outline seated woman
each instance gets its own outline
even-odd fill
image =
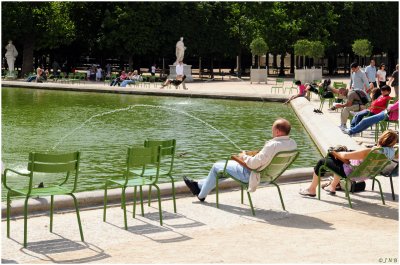
[[[119,77],[118,77],[113,80],[112,81],[110,84],[110,86],[116,86],[118,83],[118,85],[127,78],[127,76],[125,72],[126,71],[122,71]]]
[[[138,72],[139,71],[135,70],[131,73],[128,73],[128,77],[122,82],[120,86],[122,87],[126,87],[129,84],[133,84],[137,81],[141,81],[142,78],[139,74],[138,76]]]
[[[371,126],[378,123],[379,122],[385,120],[394,121],[398,120],[398,101],[397,101],[391,106],[389,106],[389,108],[379,113],[372,116],[366,117],[365,117],[357,124],[349,129],[345,129],[342,131],[346,134],[353,135],[357,133],[359,133],[365,130]],[[353,121],[352,124],[353,126]]]
[[[300,80],[296,80],[298,81],[295,81],[295,85],[297,85],[299,92],[297,95],[294,95],[289,98],[286,102],[283,103],[286,104],[287,104],[292,100],[299,97],[304,97],[306,94],[306,89],[305,85],[302,85]]]
[[[357,165],[375,148],[367,148],[362,150],[350,152],[331,152],[332,156],[320,159],[315,167],[312,181],[309,187],[300,191],[299,194],[303,196],[316,197],[316,189],[319,183],[318,179],[318,175],[320,167],[325,164],[334,171],[342,175],[349,175],[351,172],[351,167],[346,166],[350,161],[353,165]],[[387,130],[379,137],[377,147],[383,147],[383,152],[389,160],[393,159],[395,154],[395,150],[393,147],[398,141],[398,137],[397,133],[391,130]],[[336,187],[340,180],[340,177],[334,173],[334,177],[332,181],[329,185],[323,188],[331,195],[335,195]],[[322,173],[321,177],[324,175]]]

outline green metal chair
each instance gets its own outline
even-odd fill
[[[176,140],[174,139],[168,140],[146,139],[144,143],[144,147],[152,147],[161,146],[161,160],[159,174],[160,179],[164,177],[169,177],[172,185],[172,192],[174,209],[174,213],[176,213],[176,207],[175,188],[174,179],[172,176],[173,167],[176,148]],[[156,173],[154,168],[152,169],[146,169],[143,176],[152,178]],[[149,188],[148,202],[149,207],[151,203],[151,185]],[[141,174],[137,171],[133,171],[137,174]]]
[[[271,88],[271,92],[272,94],[274,90],[276,94],[276,92],[279,93],[279,91],[282,87],[282,90],[284,90],[284,79],[282,78],[276,78],[276,85],[272,86]]]
[[[279,185],[277,183],[278,179],[282,174],[295,160],[298,156],[299,152],[296,150],[292,151],[285,151],[277,153],[269,164],[263,170],[259,171],[261,180],[262,184],[263,183],[271,184],[277,187],[283,210],[285,210],[285,208],[282,196]],[[226,168],[227,164],[231,157],[229,156],[225,164],[224,170],[219,173],[216,179],[216,200],[217,208],[219,208],[219,197],[218,182],[219,178],[227,177],[231,178],[237,182],[241,185],[241,202],[243,205],[243,192],[245,188],[248,196],[249,202],[253,216],[255,213],[250,194],[247,190],[248,188],[248,183],[243,182],[237,179],[226,172]]]
[[[380,182],[376,178],[385,167],[390,162],[384,154],[379,152],[383,149],[381,148],[376,148],[371,151],[359,166],[354,166],[352,171],[347,177],[336,172],[328,167],[326,164],[321,166],[318,173],[318,183],[319,181],[318,190],[318,199],[320,199],[321,187],[320,182],[322,171],[329,171],[340,177],[341,179],[345,180],[345,191],[348,202],[351,209],[352,207],[351,201],[349,193],[349,189],[352,180],[363,179],[367,178],[377,182],[379,187],[382,203],[385,204],[381,186]]]
[[[135,217],[136,203],[137,187],[140,187],[140,195],[142,216],[144,216],[143,197],[142,187],[149,185],[153,186],[157,189],[157,193],[159,205],[159,209],[160,225],[163,225],[162,220],[162,215],[160,189],[157,185],[159,174],[161,154],[161,146],[156,146],[154,147],[129,147],[127,152],[126,169],[123,180],[119,180],[107,179],[105,184],[104,203],[103,221],[106,222],[107,194],[108,186],[111,185],[117,186],[122,188],[121,206],[124,212],[124,225],[126,230],[128,229],[127,225],[126,208],[126,197],[125,193],[127,187],[134,187],[133,206],[133,218]],[[147,170],[154,170],[155,174],[150,177],[145,177],[143,173]]]
[[[7,191],[7,237],[10,237],[10,218],[11,196],[25,196],[24,211],[24,247],[27,247],[27,225],[28,199],[31,197],[51,196],[50,215],[50,232],[52,232],[53,226],[53,211],[54,195],[68,195],[72,196],[75,205],[79,228],[80,232],[81,240],[84,241],[77,201],[75,196],[73,194],[77,186],[79,168],[80,152],[67,153],[61,154],[57,154],[37,153],[33,152],[29,154],[28,173],[23,173],[10,169],[5,169],[3,176],[3,184]],[[66,175],[62,182],[58,185],[40,188],[33,187],[33,181],[34,173],[41,173],[52,174],[55,176],[65,173]],[[29,178],[27,188],[17,189],[11,188],[7,183],[7,173],[9,172]],[[71,175],[73,175],[73,183],[72,188],[66,185],[69,181]]]
[[[296,84],[295,85],[296,80],[294,80],[291,82],[291,86],[289,87],[284,87],[283,90],[284,95],[287,89],[288,91],[289,89],[289,94],[292,94],[292,90],[294,90],[298,91],[298,88]]]

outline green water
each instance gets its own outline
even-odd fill
[[[277,117],[287,118],[292,124],[291,137],[295,139],[301,152],[292,168],[313,166],[320,155],[318,151],[291,109],[278,103],[189,98],[163,97],[96,93],[37,90],[18,88],[2,88],[2,160],[9,169],[25,170],[29,151],[53,151],[59,152],[80,150],[82,153],[78,191],[103,189],[105,178],[118,175],[123,171],[127,146],[142,146],[145,138],[175,138],[177,142],[177,154],[185,154],[175,159],[175,177],[178,181],[185,175],[195,178],[202,178],[206,176],[213,162],[226,158],[228,154],[239,152],[238,148],[249,150],[262,147],[267,139],[271,138],[271,124]],[[20,187],[25,183],[23,177],[11,176],[8,180],[10,185]],[[45,185],[50,185],[54,180],[39,174],[34,180],[35,185],[43,181]],[[4,188],[1,196],[5,198]],[[131,106],[128,110],[119,110]],[[159,107],[143,106],[151,105]]]

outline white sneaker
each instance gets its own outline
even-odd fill
[[[345,124],[340,125],[339,127],[342,131],[348,128],[347,127]]]

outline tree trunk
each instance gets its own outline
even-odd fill
[[[281,54],[280,59],[280,67],[279,76],[285,76],[284,67],[284,63],[285,55],[287,54]]]
[[[214,64],[213,66],[214,59],[213,55],[211,58],[211,62],[210,69],[211,79],[214,79],[214,70],[213,72],[214,68]]]
[[[23,55],[22,74],[21,72],[22,77],[31,72],[34,71],[33,64],[33,55],[34,43],[34,39],[32,38],[26,38],[24,42],[23,51]]]
[[[272,66],[273,68],[277,68],[277,54],[274,54],[273,57],[273,62]]]
[[[266,53],[266,61],[267,75],[269,75],[269,53]]]
[[[290,74],[294,74],[295,64],[295,56],[293,52],[292,52],[290,56],[291,56],[290,59]]]
[[[129,70],[132,71],[133,69],[133,56],[131,55],[129,55],[129,60],[128,58],[129,62],[128,60],[129,67]]]

